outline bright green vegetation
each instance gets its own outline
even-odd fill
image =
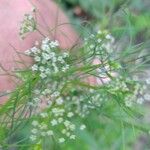
[[[139,0],[128,1],[110,0],[66,0],[58,3],[63,5],[64,10],[70,8],[68,14],[77,30],[84,39],[82,45],[78,45],[66,52],[62,52],[57,41],[52,41],[45,37],[41,43],[36,43],[35,46],[21,55],[28,55],[35,60],[35,64],[29,68],[22,70],[16,70],[15,75],[23,82],[13,92],[9,93],[10,97],[9,101],[4,105],[0,107],[0,144],[3,150],[9,150],[13,149],[18,150],[90,150],[134,150],[135,145],[140,142],[138,137],[145,136],[149,141],[150,126],[148,120],[144,118],[149,112],[146,99],[148,98],[150,82],[150,78],[140,78],[148,68],[149,70],[150,53],[148,48],[150,47],[149,38],[150,13],[148,11],[148,1],[143,2]],[[73,9],[76,5],[80,6],[86,13],[87,16],[90,16],[90,20],[83,27],[81,24],[82,20],[72,15]],[[29,32],[28,25],[35,27],[35,21],[32,17],[32,23],[28,20],[30,24],[25,24],[22,34]],[[94,84],[87,82],[87,78],[91,78],[97,80],[102,84]],[[146,150],[150,149],[149,143],[145,142],[142,147],[142,150]],[[96,64],[92,63],[96,60],[100,60]]]

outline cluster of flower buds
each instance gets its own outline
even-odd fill
[[[32,71],[35,71],[40,73],[40,77],[43,79],[47,77],[52,74],[57,73],[62,71],[63,72],[67,71],[69,68],[69,63],[68,65],[66,61],[69,56],[69,53],[67,52],[63,52],[59,53],[59,52],[57,53],[59,45],[59,42],[57,41],[52,41],[48,38],[45,38],[39,46],[40,47],[35,46],[30,49],[26,51],[25,52],[26,55],[32,56],[35,61],[35,64],[31,67]],[[37,42],[36,45],[38,45]]]
[[[20,33],[19,33],[21,38],[24,38],[26,33],[32,32],[36,30],[36,22],[34,18],[31,14],[25,14],[24,17],[23,21],[22,21],[20,29]]]

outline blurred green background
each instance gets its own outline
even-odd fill
[[[131,36],[134,40],[135,43],[138,43],[144,41],[150,37],[150,32],[149,28],[150,24],[150,1],[148,0],[125,0],[127,1],[121,0],[69,0],[58,0],[58,1],[65,11],[70,17],[72,22],[73,23],[77,25],[84,25],[85,29],[94,30],[98,28],[104,29],[108,29],[112,31],[118,35],[120,38],[120,34],[124,35],[125,34]],[[79,33],[83,31],[78,28]]]

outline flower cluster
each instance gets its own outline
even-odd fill
[[[107,31],[105,30],[103,31],[99,30],[96,35],[92,34],[88,37],[90,38],[85,39],[85,48],[90,51],[91,51],[91,55],[93,53],[97,56],[99,55],[101,59],[104,59],[109,55],[113,53],[115,48],[115,43],[114,45],[115,40],[113,36]]]
[[[52,41],[48,38],[45,38],[39,46],[39,47],[34,46],[29,50],[25,51],[26,54],[32,56],[34,58],[35,62],[35,64],[31,67],[32,71],[35,71],[40,73],[40,77],[43,79],[51,75],[52,74],[58,73],[60,71],[64,72],[68,70],[69,68],[69,64],[67,64],[67,58],[69,57],[69,53],[65,52],[63,52],[59,53],[59,42],[57,41]],[[38,43],[35,44],[38,46]]]
[[[33,141],[37,140],[37,137],[41,136],[39,137],[52,136],[53,135],[53,131],[52,130],[48,130],[48,128],[47,124],[43,123],[39,123],[38,121],[33,121],[32,123],[32,127],[33,127],[31,131],[32,135],[30,137],[31,140]],[[47,116],[47,114],[46,113],[41,115],[43,115],[43,117]]]
[[[98,107],[101,107],[102,102],[104,99],[104,95],[103,93],[99,93],[99,91],[90,89],[88,90],[82,91],[78,90],[79,93],[83,93],[79,95],[75,95],[73,96],[69,95],[66,97],[67,105],[66,107],[68,107],[70,112],[71,111],[74,110],[74,114],[75,116],[79,116],[81,118],[86,118],[91,112],[93,110]]]
[[[108,85],[109,88],[111,93],[118,94],[122,95],[124,98],[124,102],[127,107],[131,107],[134,103],[141,104],[143,103],[145,99],[144,100],[143,94],[144,96],[145,86],[142,86],[142,84],[138,84],[140,83],[132,79],[128,78],[121,77],[117,77],[115,80],[111,81]]]
[[[121,93],[122,94],[124,98],[124,102],[127,107],[131,107],[133,104],[134,103],[142,104],[146,98],[147,99],[150,98],[150,96],[143,91],[145,90],[138,81],[137,83],[136,80],[127,78],[122,76],[120,76],[119,71],[123,69],[119,62],[116,61],[116,57],[114,51],[116,49],[115,40],[111,34],[107,31],[105,30],[103,31],[99,30],[96,35],[92,34],[88,39],[85,39],[85,48],[88,49],[91,54],[92,57],[92,55],[94,56],[93,58],[94,62],[96,60],[97,62],[95,63],[99,65],[99,66],[96,70],[97,80],[98,82],[105,83],[105,85],[109,90],[112,93],[119,94]],[[108,98],[106,95],[106,97],[102,99],[106,99]],[[97,104],[99,104],[100,106],[99,100]]]
[[[85,46],[84,46],[89,52],[91,56],[89,56],[91,64],[97,65],[96,69],[94,71],[93,69],[93,74],[95,74],[97,76],[96,81],[97,79],[97,83],[103,84],[109,82],[111,79],[111,77],[117,76],[118,72],[122,67],[121,68],[120,62],[116,61],[117,53],[114,53],[116,48],[115,40],[113,36],[107,31],[106,30],[102,31],[100,30],[95,34],[91,34],[89,38],[85,39]],[[87,59],[88,61],[89,63],[89,59]]]
[[[109,100],[109,94],[120,95],[123,97],[123,104],[128,107],[131,107],[133,103],[143,104],[143,90],[138,83],[133,80],[119,76],[117,71],[122,68],[119,62],[115,62],[112,58],[113,58],[114,45],[113,47],[114,39],[107,31],[99,31],[95,36],[91,35],[89,39],[85,41],[85,45],[83,47],[87,48],[93,60],[97,57],[100,61],[100,67],[94,70],[99,77],[106,78],[110,77],[109,83],[103,85],[105,88],[97,90],[92,89],[81,89],[75,88],[80,93],[76,95],[72,94],[71,89],[63,83],[67,83],[66,80],[70,81],[70,79],[76,76],[69,77],[67,76],[60,79],[58,75],[63,74],[67,72],[70,66],[70,57],[69,53],[60,51],[58,41],[52,41],[48,38],[43,39],[40,44],[36,41],[35,46],[25,52],[26,55],[33,57],[35,62],[31,68],[32,72],[36,74],[40,79],[33,91],[33,99],[28,102],[29,106],[35,110],[33,114],[37,117],[32,123],[32,126],[30,139],[34,142],[38,143],[42,137],[54,137],[59,143],[63,143],[68,139],[74,140],[76,137],[75,130],[84,130],[86,127],[86,125],[81,123],[78,127],[74,121],[76,118],[81,119],[85,118],[89,115],[91,111],[95,110],[102,105],[105,101]],[[44,102],[44,110],[41,110],[41,106]],[[54,76],[59,78],[57,78],[53,80]],[[89,56],[87,60],[89,62]],[[65,85],[67,88],[67,90],[65,89]],[[115,73],[115,76],[112,74]]]
[[[72,111],[70,111],[66,108],[65,110],[65,103],[63,99],[60,95],[59,92],[54,92],[51,96],[51,105],[49,105],[49,109],[45,112],[40,112],[39,115],[38,120],[34,120],[32,123],[32,127],[31,134],[30,138],[32,141],[39,142],[38,140],[42,137],[51,136],[57,137],[58,142],[61,143],[65,142],[66,138],[67,139],[75,140],[76,136],[74,132],[77,128],[77,127],[72,121],[72,117],[76,117],[74,112]],[[87,127],[83,124],[82,123],[80,127],[78,127],[80,130],[83,130]],[[57,134],[59,131],[59,135]]]
[[[19,33],[22,39],[23,38],[24,38],[26,33],[35,31],[36,29],[36,22],[34,18],[31,14],[25,14],[24,17],[23,21],[22,21],[20,29],[20,33]]]

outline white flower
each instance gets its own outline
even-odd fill
[[[34,19],[32,18],[34,17],[30,14],[26,17],[30,20]]]
[[[47,125],[46,124],[43,124],[39,125],[39,128],[43,130],[43,129],[47,129]]]
[[[63,122],[63,118],[59,117],[61,118],[58,118],[58,122],[60,123]]]
[[[84,130],[86,127],[84,124],[80,126],[80,130]]]
[[[75,139],[77,137],[75,135],[71,135],[70,138],[71,139]]]
[[[38,66],[35,64],[31,67],[32,71],[37,71],[38,70]]]
[[[45,60],[47,60],[51,59],[51,55],[44,53],[42,55]]]
[[[66,135],[68,138],[70,136],[70,132],[67,132]]]
[[[33,101],[36,102],[40,102],[40,99],[38,98],[34,98]]]
[[[55,97],[56,97],[60,95],[60,92],[58,91],[56,91],[50,96]]]
[[[57,108],[53,108],[52,111],[54,114],[58,112],[58,109]]]
[[[126,100],[125,103],[125,104],[127,107],[131,107],[132,106],[132,102],[130,100]]]
[[[48,130],[47,133],[48,136],[50,136],[54,134],[52,130]]]
[[[144,97],[146,100],[150,101],[150,94],[145,94]]]
[[[74,114],[71,112],[70,111],[67,115],[68,118],[69,116],[69,118],[73,116]]]
[[[65,129],[63,129],[62,132],[64,134],[66,134],[67,130]]]
[[[46,78],[48,76],[44,73],[41,73],[40,76],[42,79]]]
[[[42,64],[46,64],[47,61],[44,59],[41,61]]]
[[[148,79],[146,79],[146,83],[149,84],[150,84],[150,78]]]
[[[60,56],[57,58],[59,62],[60,60],[61,62],[64,61],[62,56]]]
[[[102,43],[100,42],[103,40],[99,39],[97,41],[98,43]]]
[[[90,49],[93,49],[95,47],[92,43],[90,46]]]
[[[55,47],[59,46],[59,43],[56,39],[55,41],[51,41],[50,44],[51,48],[55,48]]]
[[[58,124],[57,120],[53,119],[51,122],[52,126],[54,126]]]
[[[63,55],[64,58],[69,57],[69,54],[66,52],[64,52]]]
[[[51,90],[50,89],[46,89],[41,93],[45,95],[46,94],[50,94],[51,92]]]
[[[28,26],[27,28],[29,32],[32,32],[33,31],[33,27],[32,26]]]
[[[67,63],[65,67],[67,68],[65,69],[69,69],[69,65]]]
[[[75,125],[73,124],[72,123],[69,127],[71,131],[75,130]]]
[[[50,58],[53,58],[57,55],[53,52],[51,52],[48,54],[52,57]]]
[[[68,127],[69,127],[70,123],[70,121],[66,120],[64,123],[65,126]]]
[[[50,40],[47,36],[42,42],[42,44],[47,44],[51,41]]]
[[[46,52],[50,51],[50,49],[49,45],[45,44],[43,44],[42,43],[41,48],[43,51],[48,51]]]
[[[53,112],[55,116],[62,116],[65,110],[63,109],[53,108],[52,111]]]
[[[107,34],[105,38],[110,40],[112,36],[109,34]]]
[[[36,89],[34,91],[35,94],[40,94],[40,90]]]
[[[33,126],[35,126],[39,125],[38,121],[35,121],[35,119],[32,123]]]
[[[50,74],[50,69],[48,68],[46,68],[45,71],[46,74]]]
[[[84,41],[87,41],[89,39],[85,38],[84,37]]]
[[[69,69],[69,65],[67,64],[63,67],[62,68],[63,73],[64,72]]]
[[[35,135],[31,135],[30,138],[33,142],[34,141],[36,140],[36,136]]]
[[[90,38],[94,38],[95,36],[96,35],[92,34],[91,33]]]
[[[58,139],[59,143],[61,143],[65,142],[65,139],[64,138],[60,138]]]
[[[39,51],[37,47],[32,47],[31,50],[31,52],[35,54]]]
[[[39,56],[35,56],[37,57],[34,57],[34,60],[37,62],[41,61],[41,58]]]
[[[35,134],[39,131],[38,130],[34,128],[34,129],[31,130],[32,133]]]
[[[142,104],[144,101],[144,99],[142,98],[138,98],[137,101],[138,104]]]
[[[39,115],[43,118],[49,117],[47,116],[49,115],[45,112],[44,112]]]
[[[42,66],[40,66],[39,69],[42,73],[43,72],[45,71],[45,68]]]
[[[67,69],[64,67],[62,67],[62,71],[65,72]]]
[[[100,30],[96,33],[101,34],[102,34],[102,31]]]
[[[57,100],[56,98],[56,103],[59,105],[63,104],[63,99],[62,98],[58,98]]]
[[[56,64],[55,64],[57,60],[55,56],[52,58],[53,66],[56,67]]]

